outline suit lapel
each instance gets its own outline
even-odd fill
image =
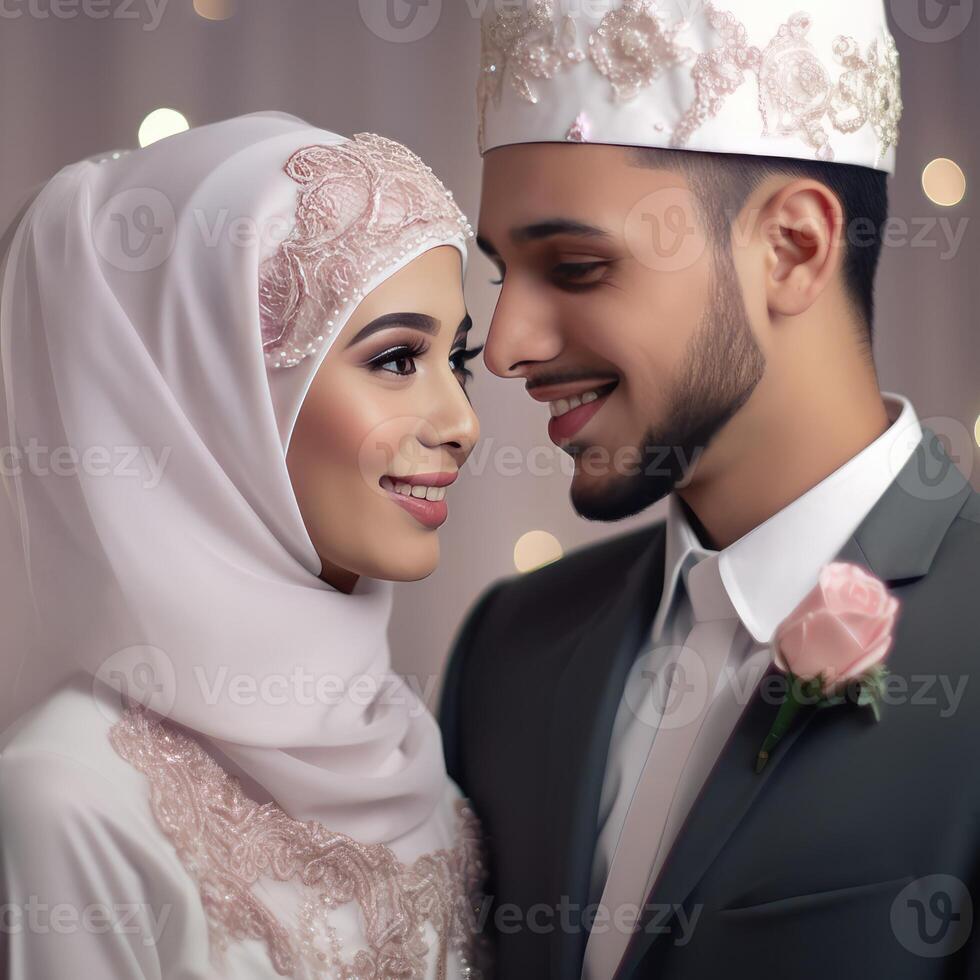
[[[774,718],[776,708],[762,694],[767,678],[777,670],[771,666],[752,696],[689,813],[646,901],[652,910],[681,905],[697,885],[755,800],[763,795],[766,786],[780,768],[818,709],[803,708],[789,732],[781,739],[761,775],[754,772],[754,760]],[[946,454],[937,435],[925,427],[920,443],[901,471],[838,554],[837,560],[859,563],[888,584],[925,576],[953,519],[971,494],[970,485]],[[645,932],[642,926],[628,947],[615,980],[630,978],[664,930]],[[653,911],[658,925],[666,926],[666,915]]]
[[[618,597],[587,622],[558,680],[551,731],[548,811],[555,834],[550,895],[570,900],[574,909],[587,904],[597,831],[598,810],[611,731],[628,671],[656,612],[663,586],[665,534],[663,525],[655,527],[650,543],[627,571]],[[558,980],[578,980],[587,937],[581,929],[553,929],[550,975]]]

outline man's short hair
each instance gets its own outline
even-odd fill
[[[731,226],[751,192],[768,176],[779,175],[812,179],[828,187],[840,201],[844,216],[845,252],[842,271],[847,292],[866,328],[868,347],[872,340],[874,309],[874,280],[881,252],[883,229],[888,217],[887,173],[867,167],[790,158],[692,151],[643,147],[631,148],[636,162],[642,166],[680,171],[687,177],[702,209],[709,233],[715,242],[731,246]]]

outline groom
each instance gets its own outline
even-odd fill
[[[980,975],[980,940],[973,933],[973,902],[980,898],[980,691],[971,676],[980,654],[980,500],[906,397],[880,392],[871,352],[872,298],[901,109],[897,59],[880,0],[827,0],[803,15],[794,0],[727,0],[722,9],[696,3],[682,26],[672,4],[615,0],[579,4],[487,5],[480,97],[484,180],[479,242],[503,280],[484,355],[489,367],[550,407],[549,437],[575,459],[571,503],[585,518],[615,522],[668,496],[667,520],[579,551],[532,574],[496,583],[469,614],[452,654],[440,712],[449,767],[482,819],[489,849],[490,893],[483,911],[504,980],[692,980],[717,977],[948,978]],[[850,561],[899,600],[880,721],[851,694],[833,707],[804,706],[759,773],[755,758],[788,691],[768,644],[833,561]],[[811,654],[840,658],[842,633]]]

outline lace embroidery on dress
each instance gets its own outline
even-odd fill
[[[476,926],[484,871],[479,823],[464,800],[457,802],[458,835],[455,847],[426,854],[406,866],[383,844],[364,845],[317,822],[292,820],[274,803],[260,804],[246,796],[238,779],[227,773],[195,739],[137,705],[129,707],[108,733],[115,751],[149,778],[151,808],[161,828],[198,885],[216,960],[231,942],[252,938],[264,943],[276,974],[293,977],[334,977],[361,980],[424,980],[430,950],[424,934],[427,923],[437,935],[437,977],[445,978],[449,950],[456,954],[462,977],[480,979],[488,966],[488,949]],[[254,894],[251,886],[264,875],[279,881],[298,880],[305,889],[295,928],[288,928]],[[355,902],[361,913],[367,949],[358,949],[350,963],[344,959],[342,944],[330,922],[331,911]]]
[[[313,145],[297,149],[284,164],[284,172],[299,185],[294,228],[260,269],[259,301],[263,348],[270,368],[293,366],[317,350],[341,321],[342,313],[359,302],[371,280],[424,243],[472,237],[472,229],[443,184],[417,155],[401,144],[378,135],[361,133],[337,145]]]

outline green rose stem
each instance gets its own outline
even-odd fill
[[[786,698],[780,707],[775,720],[757,756],[755,764],[755,773],[761,773],[768,761],[771,753],[778,742],[789,729],[801,707],[807,704],[813,704],[820,696],[822,685],[820,677],[803,681],[788,672],[789,689]]]

